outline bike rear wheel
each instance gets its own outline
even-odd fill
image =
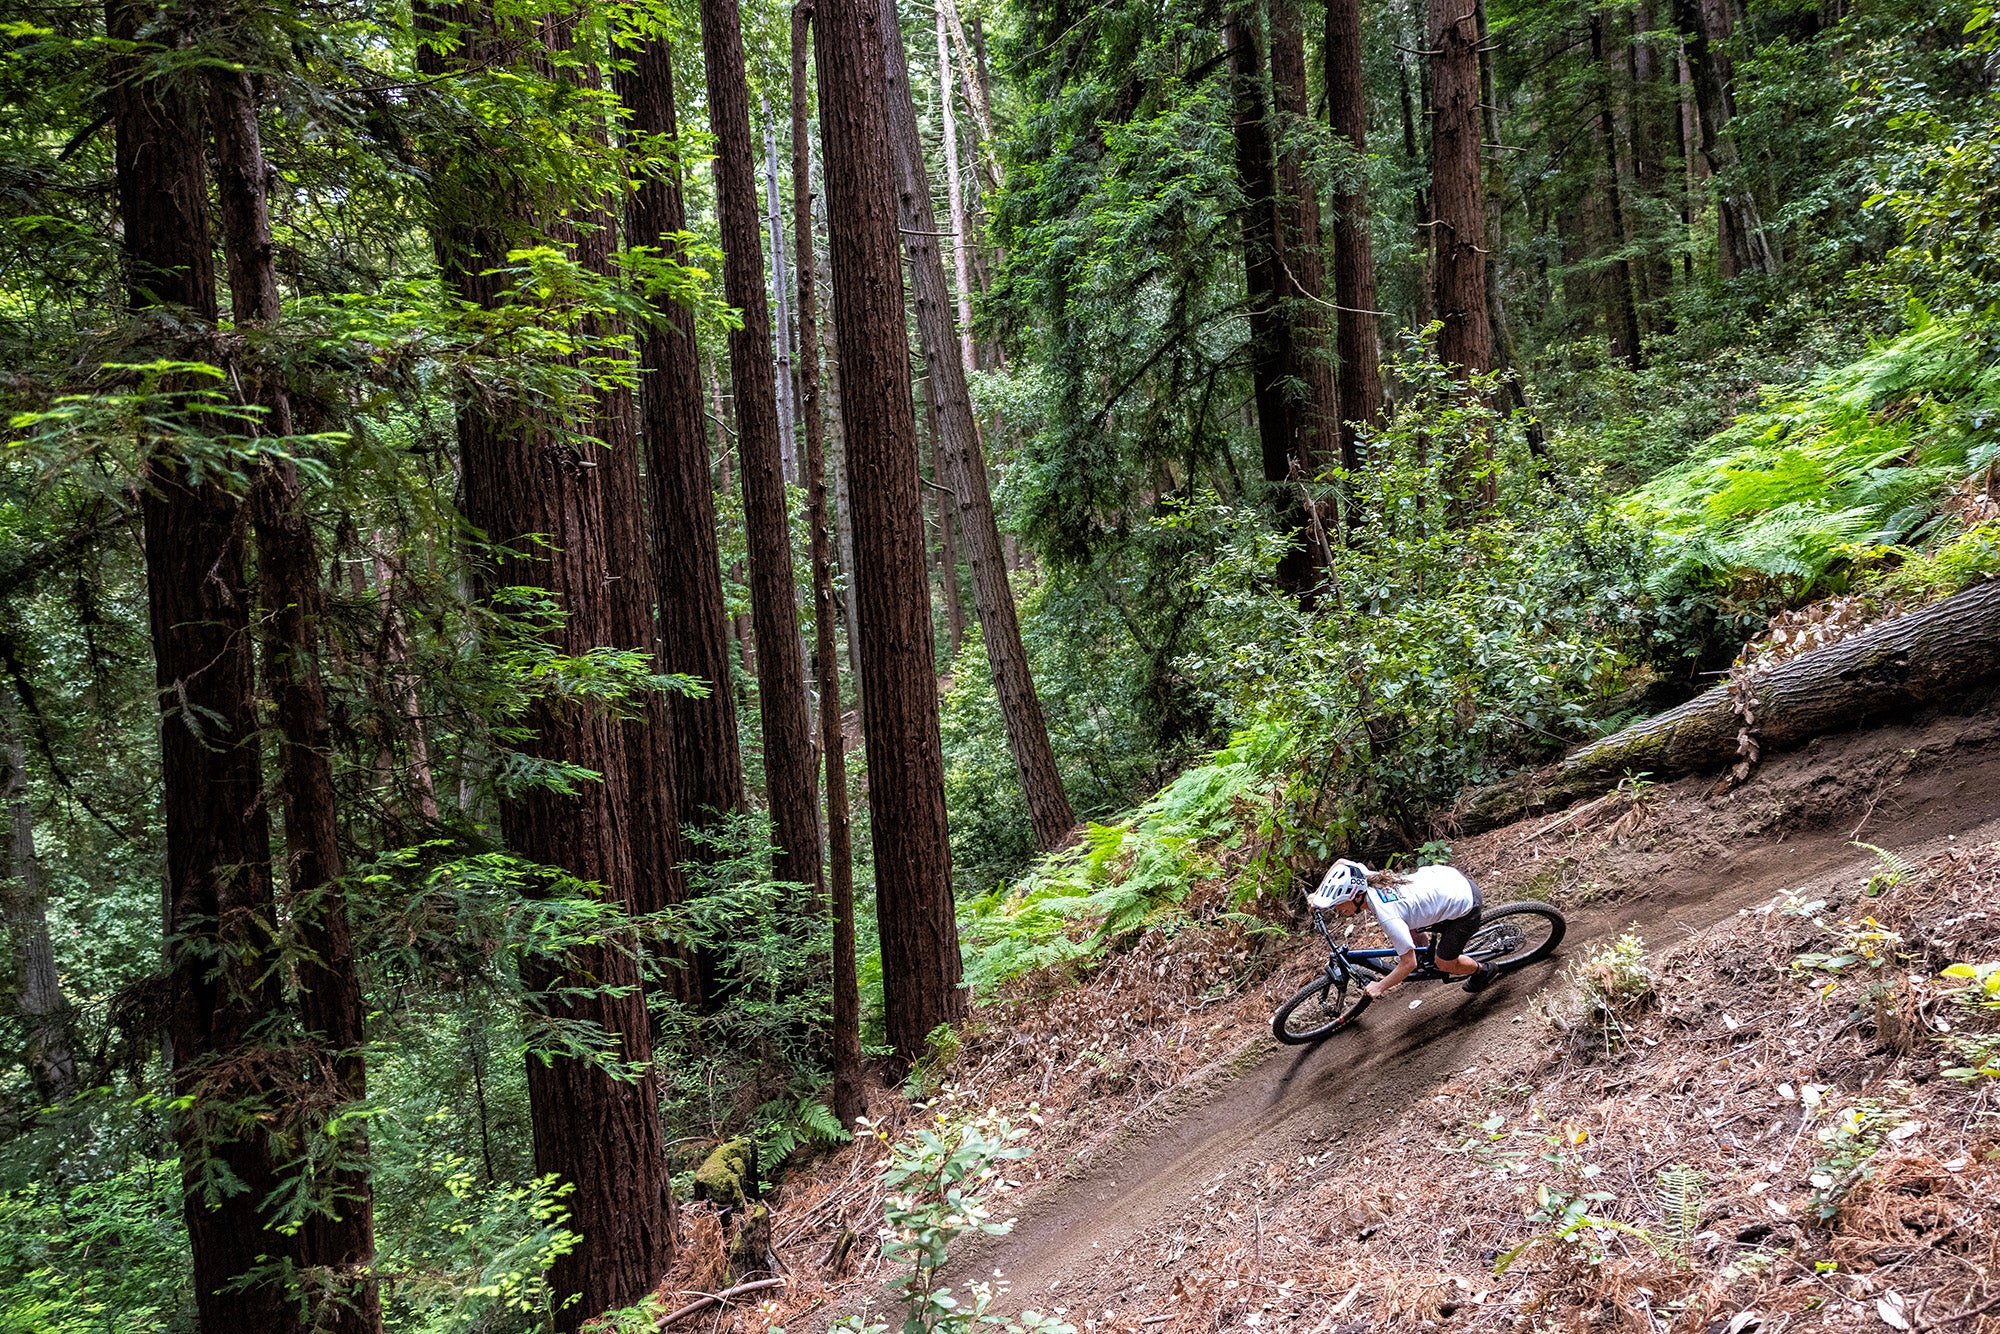
[[[1566,921],[1557,910],[1545,903],[1524,901],[1504,904],[1483,912],[1480,926],[1473,934],[1463,952],[1464,956],[1481,960],[1500,972],[1509,972],[1525,967],[1546,957],[1559,945],[1566,931]]]
[[[1365,990],[1365,979],[1352,973],[1340,978],[1330,971],[1321,973],[1303,987],[1275,1012],[1271,1022],[1273,1037],[1283,1045],[1305,1045],[1318,1041],[1349,1025],[1369,1004],[1370,998]]]

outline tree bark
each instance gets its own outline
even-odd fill
[[[6,825],[0,827],[0,839],[5,841],[5,858],[0,865],[0,914],[8,935],[16,993],[16,1007],[25,1038],[21,1059],[32,1080],[41,1106],[52,1106],[67,1100],[77,1089],[74,1043],[75,1013],[63,994],[47,918],[47,891],[36,847],[33,809],[28,795],[25,747],[19,735],[13,701],[0,698],[0,757],[7,765],[0,783],[0,803],[7,807]]]
[[[810,96],[807,76],[812,0],[801,0],[792,9],[791,56],[795,268],[798,276],[798,393],[803,431],[815,616],[814,663],[820,697],[821,752],[824,758],[829,900],[832,929],[831,985],[832,999],[827,1057],[832,1077],[831,1108],[842,1125],[851,1127],[866,1110],[862,1076],[851,826],[833,578],[835,536],[829,504],[820,383],[821,344],[817,316],[817,265],[813,244]]]
[[[264,467],[254,486],[250,503],[256,537],[263,669],[278,723],[288,906],[306,956],[297,966],[301,1024],[321,1045],[340,1092],[321,1112],[327,1133],[337,1135],[344,1164],[315,1186],[316,1207],[299,1234],[304,1281],[312,1295],[315,1329],[362,1334],[382,1329],[379,1291],[374,1276],[373,1202],[365,1121],[344,1127],[339,1109],[366,1099],[364,1005],[348,919],[330,754],[332,734],[318,652],[324,608],[317,543],[302,507],[296,466],[288,460]],[[264,410],[263,427],[280,438],[293,434],[290,394],[281,373],[267,366],[253,344],[275,332],[281,313],[255,89],[242,72],[223,72],[212,78],[211,111],[220,212],[236,335],[252,346],[232,367],[249,400]]]
[[[945,467],[942,482],[949,487],[970,560],[976,607],[1012,756],[1038,846],[1046,851],[1059,846],[1075,826],[1027,659],[988,485],[984,454],[972,412],[960,343],[952,326],[951,299],[936,238],[937,226],[922,160],[904,50],[892,0],[881,0],[881,30],[884,36],[885,113],[889,122],[896,200],[927,374],[927,389]]]
[[[1438,357],[1467,375],[1491,370],[1491,334],[1486,311],[1484,212],[1480,149],[1481,140],[1475,0],[1428,0],[1432,110],[1432,198],[1437,318],[1443,321],[1438,343]]]
[[[1284,388],[1295,369],[1290,330],[1282,308],[1282,268],[1285,263],[1270,134],[1264,63],[1253,10],[1234,2],[1225,9],[1223,27],[1232,91],[1234,144],[1238,184],[1244,198],[1241,237],[1250,328],[1253,389],[1265,481],[1281,484],[1289,480],[1299,432]]]
[[[1367,112],[1359,0],[1327,0],[1323,45],[1330,130],[1347,144],[1357,161],[1332,198],[1338,370],[1337,396],[1341,414],[1340,442],[1342,465],[1351,471],[1361,467],[1355,424],[1372,428],[1380,423],[1384,399],[1380,367],[1380,348],[1365,174]]]
[[[888,1039],[903,1062],[918,1058],[933,1028],[962,1016],[965,1006],[943,793],[934,654],[926,586],[918,456],[907,352],[889,117],[884,88],[885,41],[900,41],[899,29],[884,30],[877,0],[821,0],[813,27],[818,75],[840,382],[850,474],[862,690]]]
[[[1432,190],[1435,302],[1440,328],[1437,347],[1439,361],[1458,368],[1462,381],[1492,370],[1492,336],[1487,307],[1485,214],[1481,162],[1482,119],[1479,107],[1477,0],[1428,0],[1432,112]],[[1491,505],[1498,488],[1490,468],[1490,440],[1476,457],[1464,460],[1456,500],[1462,505]]]
[[[742,313],[742,325],[728,334],[749,564],[766,783],[772,824],[774,878],[814,887],[822,883],[817,798],[780,444],[770,317],[766,296],[748,106],[748,91],[738,0],[701,0],[700,12],[711,127],[715,137],[716,204],[725,258],[724,271],[726,299]]]
[[[268,822],[256,736],[255,683],[241,503],[207,470],[192,470],[171,436],[146,441],[141,503],[149,617],[161,719],[161,774],[167,856],[168,1030],[174,1095],[189,1104],[175,1116],[198,1326],[203,1334],[298,1330],[297,1310],[279,1280],[244,1281],[266,1256],[297,1261],[299,1243],[268,1228],[261,1206],[280,1182],[263,1130],[238,1130],[272,1094],[259,1053],[256,1032],[280,1007],[268,924],[275,919]],[[115,137],[115,169],[129,307],[148,322],[151,354],[184,359],[209,356],[217,310],[200,118],[187,88],[157,68],[156,53],[179,44],[177,31],[156,29],[150,6],[109,0],[105,27],[112,40],[138,46],[109,58],[107,101]],[[213,1190],[218,1175],[241,1188]]]
[[[1310,115],[1303,19],[1299,0],[1268,0],[1271,50],[1270,66],[1276,114],[1278,218],[1282,228],[1281,290],[1297,376],[1304,393],[1295,393],[1298,439],[1294,461],[1302,481],[1313,481],[1337,463],[1346,464],[1340,446],[1341,411],[1337,398],[1327,303],[1324,296],[1320,211],[1317,190],[1306,178],[1303,145]]]
[[[2000,675],[2000,581],[1985,584],[1777,665],[1757,680],[1748,694],[1755,735],[1763,754],[1795,748],[1817,736],[1949,702]],[[1555,808],[1637,771],[1660,782],[1737,762],[1739,729],[1744,726],[1728,685],[1720,685],[1676,708],[1587,745],[1560,762],[1469,793],[1452,817],[1456,829],[1476,833],[1533,812]]]
[[[1434,321],[1435,240],[1432,227],[1431,194],[1424,184],[1431,176],[1430,159],[1419,139],[1417,109],[1420,104],[1428,119],[1428,75],[1423,76],[1420,98],[1413,98],[1409,74],[1409,62],[1399,51],[1398,60],[1399,103],[1406,161],[1410,169],[1412,182],[1412,213],[1415,231],[1412,248],[1422,259],[1421,281],[1416,284],[1416,307],[1410,327],[1419,331]]]
[[[1615,255],[1601,279],[1600,290],[1605,299],[1605,312],[1611,355],[1635,371],[1644,367],[1632,268],[1622,253],[1631,241],[1622,200],[1622,182],[1617,145],[1617,127],[1611,89],[1612,67],[1606,57],[1602,13],[1593,13],[1588,20],[1593,60],[1597,82],[1597,121],[1595,133],[1604,171],[1603,195],[1607,222],[1607,243]]]
[[[723,588],[710,452],[706,435],[693,312],[682,302],[663,297],[640,335],[641,424],[646,450],[652,590],[660,621],[661,669],[697,677],[710,687],[705,697],[670,696],[667,703],[673,737],[678,822],[685,827],[712,828],[719,816],[740,812],[747,804],[730,656],[731,632]],[[631,134],[679,143],[670,45],[664,38],[648,37],[632,53],[630,68],[618,76]],[[676,160],[671,152],[644,154],[645,172],[636,180],[627,215],[627,244],[664,251],[686,226],[685,203]]]
[[[776,382],[783,475],[788,483],[796,483],[800,478],[796,439],[796,409],[793,400],[794,377],[791,344],[791,323],[779,181],[779,161],[775,119],[770,117],[767,103],[759,102],[766,119],[766,195],[772,259],[772,289],[775,307]]]
[[[958,553],[953,531],[953,491],[946,485],[935,396],[927,401],[933,493],[939,529],[938,561],[942,597],[945,603],[948,638],[951,660],[955,662],[963,647],[965,628],[964,610],[958,584]]]
[[[575,1187],[565,1201],[584,1245],[555,1261],[550,1280],[560,1299],[556,1327],[565,1332],[607,1309],[630,1304],[652,1290],[673,1258],[671,1215],[650,1030],[635,949],[628,940],[572,948],[558,964],[532,956],[521,963],[524,980],[554,1018],[596,1026],[610,1044],[609,1057],[648,1071],[637,1079],[616,1078],[597,1062],[558,1055],[529,1057],[527,1076],[536,1169]],[[567,656],[628,642],[607,573],[624,573],[628,562],[609,527],[608,468],[585,456],[529,402],[479,396],[462,403],[457,421],[464,512],[493,546],[493,559],[479,570],[485,590],[525,586],[549,594],[566,615],[550,633],[550,648]],[[633,811],[624,725],[604,714],[537,697],[526,709],[521,753],[532,762],[581,768],[601,776],[567,792],[536,785],[511,792],[501,802],[501,830],[509,851],[548,870],[545,887],[556,891],[563,876],[606,887],[616,903],[633,905],[635,878],[628,821]],[[494,309],[513,299],[497,267],[510,246],[537,234],[535,217],[511,193],[483,147],[454,140],[433,166],[440,269],[461,300]],[[436,79],[474,62],[505,59],[479,10],[427,8],[419,20],[463,26],[474,39],[447,59],[427,44],[420,47],[420,69]]]
[[[1634,15],[1635,32],[1628,50],[1628,75],[1631,86],[1630,132],[1634,185],[1640,199],[1664,200],[1667,188],[1661,117],[1671,108],[1678,115],[1678,101],[1666,96],[1660,53],[1649,36],[1654,28],[1653,0],[1640,0]],[[1648,236],[1648,252],[1639,265],[1645,301],[1644,317],[1651,331],[1671,335],[1675,326],[1669,302],[1672,294],[1672,264],[1659,247],[1657,236]]]

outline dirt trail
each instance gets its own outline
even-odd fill
[[[2000,838],[2000,725],[1959,719],[1849,736],[1775,762],[1739,792],[1720,799],[1684,785],[1661,819],[1673,824],[1619,861],[1617,901],[1568,910],[1570,933],[1557,958],[1512,976],[1477,998],[1441,985],[1413,986],[1373,1010],[1355,1029],[1312,1049],[1279,1049],[1267,1037],[1251,1042],[1165,1098],[1140,1122],[1072,1157],[1055,1179],[1013,1198],[1018,1224],[1011,1234],[966,1246],[950,1267],[954,1284],[1000,1273],[1009,1287],[1004,1307],[1103,1312],[1158,1298],[1214,1213],[1235,1208],[1238,1226],[1249,1222],[1269,1167],[1340,1152],[1342,1140],[1369,1131],[1459,1074],[1534,1036],[1532,1020],[1517,1022],[1528,999],[1591,941],[1636,925],[1655,948],[1780,893],[1865,875],[1875,857],[1850,843],[1857,833],[1914,861],[1950,843]],[[1490,903],[1512,897],[1523,876],[1497,856],[1481,878]],[[1287,971],[1303,978],[1318,962],[1304,953]],[[1311,1185],[1309,1173],[1292,1175],[1280,1195]]]

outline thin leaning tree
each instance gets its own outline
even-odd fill
[[[1045,717],[1030,672],[986,475],[986,467],[965,375],[968,348],[953,325],[953,299],[937,240],[937,225],[925,169],[894,0],[880,0],[880,24],[884,39],[885,112],[889,122],[896,200],[931,403],[938,429],[938,449],[972,567],[975,601],[1011,752],[1038,846],[1047,852],[1061,845],[1077,824],[1048,735]]]

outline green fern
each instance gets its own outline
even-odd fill
[[[1705,1192],[1704,1180],[1697,1171],[1683,1164],[1677,1164],[1659,1171],[1656,1189],[1656,1202],[1663,1219],[1659,1235],[1670,1254],[1686,1260],[1699,1230],[1699,1215]]]

